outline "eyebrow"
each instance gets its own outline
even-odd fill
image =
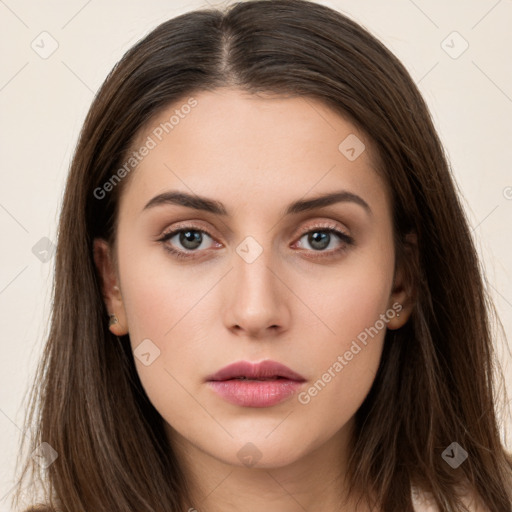
[[[178,191],[167,191],[152,198],[144,207],[143,211],[159,206],[169,204],[182,206],[211,213],[216,215],[229,216],[228,211],[222,203],[213,199]],[[372,214],[372,210],[366,201],[356,194],[342,190],[331,193],[324,194],[314,198],[306,200],[299,200],[288,205],[284,215],[289,215],[329,206],[339,202],[349,202],[354,203],[362,207],[368,214]]]

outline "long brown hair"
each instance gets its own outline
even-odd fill
[[[201,91],[232,85],[251,93],[265,92],[320,100],[363,130],[377,149],[380,171],[392,190],[394,231],[397,259],[406,257],[411,232],[416,238],[417,255],[408,264],[416,292],[413,314],[404,328],[386,333],[381,363],[371,391],[356,414],[356,423],[348,476],[351,483],[384,512],[412,512],[411,484],[432,493],[441,511],[462,510],[456,491],[464,482],[475,489],[492,512],[511,512],[512,458],[502,447],[496,413],[497,391],[489,301],[471,235],[443,150],[424,100],[401,62],[372,35],[342,14],[324,6],[301,0],[262,0],[237,3],[224,11],[210,9],[187,13],[163,23],[127,52],[109,75],[94,100],[83,127],[67,181],[59,225],[51,326],[31,395],[26,422],[33,427],[30,451],[46,442],[59,456],[44,472],[28,455],[19,485],[30,469],[46,487],[48,510],[110,512],[183,511],[194,505],[188,495],[187,483],[164,433],[163,420],[149,401],[139,381],[129,343],[112,335],[92,252],[93,238],[100,237],[115,242],[119,198],[129,176],[100,200],[94,192],[115,175],[140,128],[165,107]],[[440,455],[454,441],[470,455],[456,470],[449,466]]]

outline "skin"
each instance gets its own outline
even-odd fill
[[[206,512],[240,510],[281,512],[367,510],[352,500],[339,507],[346,494],[343,481],[355,414],[369,391],[378,368],[386,329],[398,329],[407,321],[411,310],[401,267],[394,273],[395,257],[389,188],[374,169],[370,140],[345,119],[315,99],[249,95],[231,87],[193,95],[199,104],[143,159],[129,179],[121,197],[116,245],[111,248],[102,239],[95,240],[95,261],[102,279],[106,306],[120,320],[110,328],[117,336],[129,333],[132,349],[148,338],[161,353],[148,367],[135,357],[137,371],[149,399],[164,418],[171,446],[191,482],[195,500],[190,506]],[[394,317],[305,405],[295,396],[269,408],[242,407],[227,402],[205,384],[206,377],[234,361],[271,359],[283,363],[306,378],[303,389],[308,390],[349,348],[358,335],[371,326],[396,303],[403,305],[399,317]],[[142,211],[151,198],[171,189],[208,197],[223,203],[230,214],[224,217],[169,203]],[[354,202],[341,202],[316,210],[283,216],[288,203],[343,189],[362,197],[371,209],[371,214]],[[188,251],[177,235],[163,243],[157,239],[177,227],[206,230],[196,258],[178,259],[165,250],[164,243],[184,252]],[[300,230],[325,232],[326,223],[354,238],[349,246],[332,234],[328,247],[317,249]],[[349,134],[355,134],[367,148],[352,162],[337,148]],[[139,148],[156,127],[187,101],[164,110],[141,131],[132,148]],[[250,264],[235,251],[248,235],[262,247],[262,253]],[[249,468],[236,454],[249,442],[262,454],[257,463]],[[344,251],[334,255],[334,250],[345,245]],[[332,254],[315,260],[316,254]]]

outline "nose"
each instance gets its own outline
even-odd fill
[[[226,327],[236,334],[254,338],[268,338],[288,329],[290,314],[288,301],[291,294],[284,282],[286,281],[280,273],[279,268],[269,249],[265,249],[252,263],[247,261],[235,252],[233,256],[233,270],[230,272],[226,283],[227,305],[224,311],[224,320]]]

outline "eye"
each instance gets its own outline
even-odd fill
[[[308,252],[312,253],[310,257],[317,258],[333,257],[338,254],[346,250],[349,246],[354,244],[353,238],[342,231],[334,225],[321,225],[309,226],[302,230],[298,244],[304,237],[311,248]],[[206,237],[213,241],[213,237],[206,230],[190,225],[181,227],[164,234],[158,241],[162,243],[167,251],[178,258],[189,258],[198,257],[196,253],[199,253],[209,248]],[[338,241],[337,247],[332,248],[333,242],[335,246]],[[222,245],[215,242],[218,247]],[[330,246],[332,250],[325,250],[329,248]]]
[[[203,229],[199,229],[193,226],[186,226],[179,229],[176,229],[163,235],[158,241],[163,243],[165,249],[174,255],[180,258],[184,258],[193,257],[195,252],[206,249],[204,242],[205,242],[205,236],[211,239],[213,239],[211,235]],[[176,249],[171,242],[174,238],[176,239],[174,243],[178,245]]]
[[[313,253],[318,253],[311,256],[315,258],[320,257],[332,257],[346,250],[347,247],[354,244],[353,238],[342,231],[335,226],[331,225],[319,225],[306,228],[308,231],[302,231],[303,234],[299,240],[306,239],[305,243],[311,247]],[[331,250],[325,250],[329,248],[330,246]]]

